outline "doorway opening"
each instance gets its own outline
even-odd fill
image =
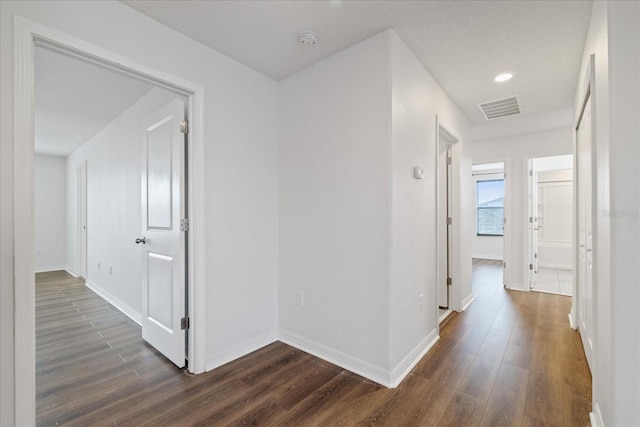
[[[460,308],[455,299],[459,293],[455,290],[457,277],[456,272],[456,255],[455,237],[459,219],[454,213],[456,209],[456,189],[458,184],[455,178],[455,169],[458,164],[456,145],[460,140],[453,133],[441,124],[436,116],[437,128],[436,146],[437,150],[437,177],[436,181],[437,191],[437,285],[438,319],[439,323],[445,320],[452,311]]]
[[[528,228],[527,233],[528,249],[528,278],[529,290],[571,296],[573,287],[573,230],[574,226],[573,185],[573,155],[530,158],[528,162]]]
[[[35,269],[36,254],[34,220],[34,161],[36,157],[34,149],[35,114],[34,96],[35,52],[36,44],[71,57],[77,58],[120,73],[138,78],[187,97],[190,126],[190,133],[184,138],[189,141],[188,164],[188,179],[189,183],[187,204],[191,219],[189,227],[193,235],[189,240],[188,283],[189,317],[188,342],[190,361],[188,371],[195,373],[205,372],[205,347],[204,322],[199,322],[204,312],[204,263],[202,223],[204,216],[204,164],[203,127],[200,119],[203,114],[203,87],[160,70],[142,65],[120,54],[112,52],[21,17],[15,17],[15,41],[14,58],[21,70],[14,78],[14,134],[16,142],[13,153],[14,169],[13,191],[24,196],[14,202],[14,228],[23,237],[14,242],[15,307],[14,320],[15,353],[22,356],[15,361],[14,371],[16,380],[15,393],[17,424],[34,424],[36,375],[34,338],[36,334],[35,307]],[[75,195],[77,191],[73,190],[66,193]]]
[[[35,118],[34,131],[36,162],[35,200],[37,212],[35,226],[36,246],[42,248],[36,259],[36,358],[38,365],[36,380],[38,395],[53,398],[47,387],[53,390],[78,368],[77,364],[58,365],[56,360],[73,343],[92,343],[108,334],[118,337],[118,332],[137,330],[125,316],[139,324],[138,333],[147,342],[179,367],[185,367],[188,347],[186,328],[182,323],[188,312],[186,241],[186,132],[181,132],[187,113],[184,95],[63,53],[37,42],[34,51]],[[54,254],[61,260],[55,267],[40,264]],[[60,182],[48,179],[46,172],[67,178]],[[42,211],[54,208],[62,215],[41,215]],[[35,408],[49,408],[58,405],[41,403],[39,398]],[[125,350],[117,354],[126,365]],[[53,236],[47,229],[63,230]],[[80,279],[69,283],[74,275]],[[45,416],[38,411],[38,420]]]
[[[493,162],[472,165],[473,195],[475,218],[475,231],[472,242],[472,285],[474,295],[482,295],[486,290],[490,292],[500,286],[506,286],[505,273],[506,264],[505,255],[506,195],[506,162]]]

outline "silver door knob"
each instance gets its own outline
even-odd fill
[[[136,238],[135,243],[138,244],[146,244],[146,238],[144,237],[140,238]]]

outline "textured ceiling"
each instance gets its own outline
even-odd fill
[[[518,94],[524,116],[571,107],[591,8],[591,1],[297,1],[217,1],[123,0],[126,4],[171,27],[277,80],[281,79],[387,28],[393,28],[462,110],[472,123],[478,125],[486,122],[475,104]],[[298,44],[297,35],[306,29],[318,33],[319,43],[311,49]],[[515,75],[511,81],[500,84],[493,82],[493,76],[507,70]],[[506,122],[512,118],[497,119]]]
[[[36,46],[35,56],[35,153],[62,156],[66,156],[88,140],[154,87],[151,85],[108,69],[41,48]]]

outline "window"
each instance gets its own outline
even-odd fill
[[[477,198],[476,202],[477,216],[477,235],[482,236],[503,236],[504,208],[504,179],[497,180],[477,181]]]

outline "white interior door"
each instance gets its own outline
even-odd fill
[[[142,175],[142,236],[135,241],[142,247],[142,338],[153,346],[179,367],[185,366],[185,331],[181,325],[185,312],[185,232],[181,230],[181,221],[185,216],[184,178],[185,174],[185,139],[180,127],[184,117],[184,102],[175,100],[149,118],[144,128]]]
[[[592,245],[592,201],[591,196],[592,190],[591,155],[591,101],[589,97],[577,130],[577,186],[578,248],[577,294],[578,299],[577,304],[578,324],[587,360],[591,366],[593,347],[592,324],[593,302],[592,279],[593,274]]]
[[[451,294],[453,249],[452,226],[448,220],[452,215],[452,148],[453,142],[448,138],[446,134],[439,132],[438,171],[439,175],[438,180],[439,185],[438,194],[439,213],[438,224],[439,229],[438,268],[438,304],[441,309],[451,309]]]
[[[538,269],[538,245],[540,225],[539,216],[539,196],[538,176],[534,167],[534,163],[533,159],[529,159],[528,164],[528,213],[529,217],[528,222],[528,267],[529,289],[533,289],[535,286],[536,273]]]
[[[87,279],[87,167],[85,163],[83,166],[77,169],[77,178],[76,182],[77,186],[77,276]]]
[[[542,191],[539,185],[538,173],[534,168],[532,176],[533,184],[532,182],[533,192],[532,194],[533,198],[533,222],[532,245],[533,254],[532,261],[534,282],[535,280],[535,276],[538,271],[539,253],[539,243],[542,226],[543,226],[541,212]]]

